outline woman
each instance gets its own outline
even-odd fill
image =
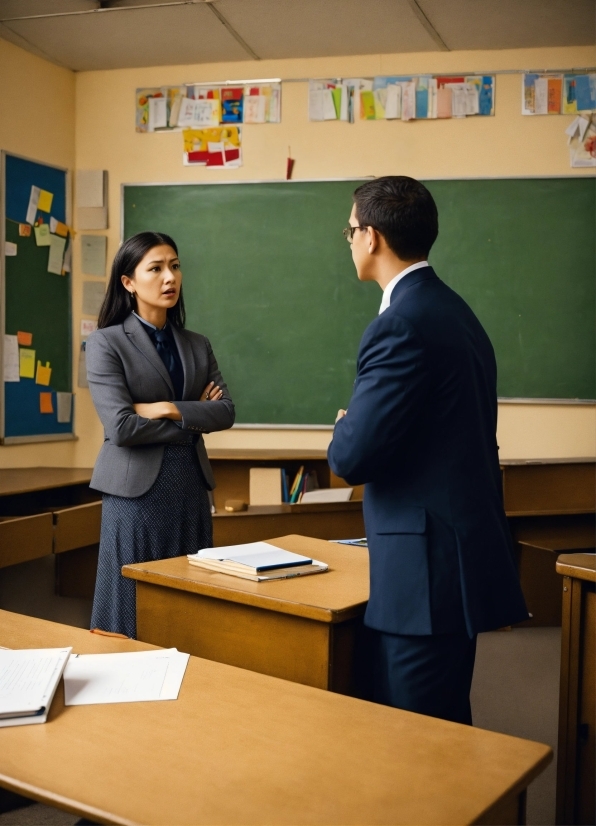
[[[98,330],[89,337],[86,348],[88,379],[93,401],[104,428],[104,441],[94,469],[90,487],[104,492],[98,570],[91,623],[92,627],[133,637],[136,633],[135,583],[121,576],[122,565],[177,556],[212,546],[212,526],[208,493],[215,485],[201,434],[230,428],[234,421],[234,407],[209,342],[204,336],[184,329],[185,316],[178,251],[175,242],[164,233],[142,232],[124,241],[114,260],[108,288],[98,319]]]

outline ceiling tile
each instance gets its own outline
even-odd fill
[[[222,24],[205,5],[178,5],[170,8],[140,9],[17,21],[3,25],[42,51],[52,59],[76,71],[164,65],[192,64],[225,61],[247,60],[247,54]]]
[[[416,18],[407,0],[299,0],[218,0],[217,7],[261,59],[270,59],[426,51],[437,51],[437,45]]]
[[[590,45],[596,42],[596,14],[594,0],[500,0],[434,0],[419,0],[420,7],[451,50],[505,49],[581,45]]]
[[[99,7],[99,0],[0,0],[0,21],[9,18],[26,16],[30,15],[47,14],[88,10]]]

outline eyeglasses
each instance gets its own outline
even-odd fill
[[[350,226],[343,229],[342,233],[345,239],[351,244],[353,243],[353,237],[356,230],[358,229],[362,230],[367,229],[367,225],[361,226]]]

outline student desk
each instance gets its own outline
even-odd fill
[[[578,553],[560,556],[556,564],[557,572],[562,576],[563,598],[561,665],[559,719],[556,824],[588,824],[596,822],[596,767],[595,763],[596,741],[596,556]]]
[[[166,647],[174,647],[198,656],[319,688],[352,694],[366,691],[357,681],[363,670],[357,663],[365,648],[362,620],[369,594],[368,553],[366,548],[349,547],[301,536],[287,536],[271,541],[282,548],[313,557],[329,564],[329,572],[280,581],[256,582],[200,569],[183,557],[124,566],[123,575],[136,580],[138,640]]]
[[[95,821],[116,824],[300,824],[524,824],[527,785],[552,761],[552,751],[545,745],[361,701],[191,656],[177,701],[93,706],[64,707],[62,688],[57,689],[47,724],[0,729],[0,786]],[[103,653],[149,649],[142,643],[99,637],[79,629],[0,611],[0,644],[9,647],[44,647],[73,646],[75,653]]]

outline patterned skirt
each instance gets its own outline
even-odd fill
[[[208,495],[199,466],[195,448],[191,445],[166,445],[164,452],[163,462],[156,481],[148,492],[137,498],[126,498],[107,494],[103,496],[99,559],[91,622],[91,627],[136,637],[136,604],[135,581],[121,576],[122,565],[152,561],[184,555],[212,546],[212,521]]]

